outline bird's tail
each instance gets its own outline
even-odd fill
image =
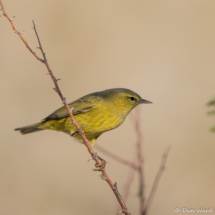
[[[27,126],[14,129],[16,131],[20,131],[20,133],[25,134],[27,134],[40,131],[45,129],[43,128],[42,127],[43,122],[39,122],[41,123],[38,123]]]

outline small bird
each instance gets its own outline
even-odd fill
[[[78,125],[83,127],[85,135],[89,141],[91,147],[93,147],[98,137],[103,133],[118,127],[123,123],[126,117],[130,112],[133,108],[140,104],[153,103],[143,99],[136,93],[128,89],[120,88],[115,88],[89,94],[78,99],[68,104],[69,108],[73,108],[72,112]],[[31,133],[48,129],[49,130],[60,131],[68,134],[74,137],[76,140],[81,141],[82,139],[81,135],[76,131],[76,127],[71,123],[71,119],[65,107],[62,107],[57,110],[38,123],[23,127],[17,128],[14,130],[19,131],[23,134]]]

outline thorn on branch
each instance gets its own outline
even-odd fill
[[[66,97],[64,97],[62,101],[62,104],[65,105],[66,103]]]
[[[71,124],[76,125],[76,124],[75,120],[73,120],[67,124]]]
[[[56,88],[54,88],[52,89],[58,93],[60,91]]]
[[[107,178],[102,174],[100,175],[99,175],[103,180],[107,180]]]
[[[53,74],[51,70],[47,73],[47,75],[51,75],[52,77]],[[43,59],[44,63],[46,62],[44,61]]]
[[[97,152],[92,152],[91,155],[93,159],[98,157],[97,154]]]
[[[77,134],[84,135],[85,135],[84,131],[84,127],[82,126],[80,126],[75,132],[70,135],[72,136],[76,136]]]
[[[6,16],[6,12],[3,12],[3,15]]]
[[[116,181],[113,187],[114,190],[117,190],[117,183]]]
[[[127,210],[121,210],[123,211],[119,211],[118,214],[122,213],[127,214],[129,212]],[[129,214],[130,214],[131,213],[129,213]]]
[[[94,159],[92,158],[91,158],[86,161],[88,162],[90,161]]]
[[[13,18],[9,18],[10,21],[12,21],[16,16],[11,17]]]

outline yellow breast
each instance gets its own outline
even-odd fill
[[[88,139],[92,139],[96,138],[102,134],[104,132],[108,131],[117,127],[121,124],[122,124],[125,119],[127,114],[126,114],[122,111],[114,111],[113,107],[109,106],[110,105],[103,104],[85,113],[78,114],[74,116],[76,121],[77,122],[79,126],[83,126],[85,134]],[[76,131],[76,129],[74,125],[70,124],[71,120],[70,116],[65,118],[54,120],[50,120],[44,123],[44,128],[53,130],[57,131],[61,131],[71,135],[72,134]],[[76,139],[81,139],[80,135],[78,135],[74,137],[78,138]]]

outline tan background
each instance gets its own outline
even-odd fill
[[[215,134],[208,131],[215,121],[207,115],[206,103],[215,96],[215,0],[188,0],[136,1],[124,0],[73,0],[69,1],[3,0],[9,16],[16,16],[15,23],[19,30],[25,30],[24,37],[39,55],[37,40],[32,29],[32,19],[36,22],[37,28],[51,67],[57,78],[61,78],[60,87],[69,102],[89,93],[115,87],[122,87],[131,89],[155,104],[141,106],[143,126],[146,190],[146,197],[148,196],[164,150],[168,144],[172,146],[168,160],[166,170],[162,178],[149,214],[172,215],[176,207],[184,207],[196,209],[198,207],[215,208]],[[5,18],[0,17],[0,62],[1,73],[0,83],[1,101],[0,186],[0,215],[70,215],[116,214],[117,204],[115,197],[105,182],[101,180],[98,173],[92,172],[93,162],[87,163],[89,155],[85,148],[63,133],[46,131],[24,136],[12,130],[15,128],[37,122],[62,105],[61,101],[53,89],[53,84],[44,66],[30,54]],[[132,160],[136,139],[132,121],[128,118],[122,126],[101,136],[97,143],[129,160]],[[129,169],[100,153],[100,155],[110,162],[107,167],[108,172],[113,180],[118,182],[119,190],[122,191]],[[133,215],[138,213],[137,188],[138,180],[136,176],[127,204]]]

